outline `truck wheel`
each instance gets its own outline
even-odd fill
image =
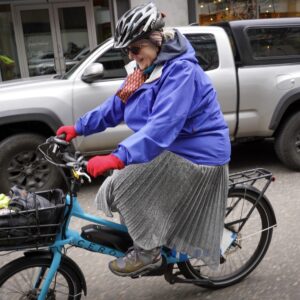
[[[49,189],[55,187],[61,183],[62,177],[56,167],[48,163],[42,156],[36,148],[45,141],[45,137],[34,134],[17,134],[4,139],[0,144],[0,192],[7,193],[13,185],[18,185],[24,187],[29,191],[33,191]]]
[[[278,157],[286,166],[293,170],[300,171],[300,112],[297,112],[284,123],[279,130],[275,137],[275,150]]]

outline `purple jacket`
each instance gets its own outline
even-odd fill
[[[208,77],[200,67],[195,56],[195,52],[190,44],[180,33],[176,32],[176,38],[169,42],[169,51],[163,48],[156,62],[156,66],[148,80],[130,96],[126,104],[122,103],[119,97],[114,95],[106,100],[102,105],[87,113],[76,121],[75,127],[78,134],[88,135],[105,130],[108,127],[113,127],[124,121],[135,133],[121,142],[113,153],[123,161],[126,165],[131,164],[148,162],[165,150],[175,153],[197,164],[210,165],[222,165],[229,162],[231,150],[229,136],[229,130],[221,112],[216,93]]]

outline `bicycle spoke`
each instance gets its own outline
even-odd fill
[[[61,283],[56,283],[56,288],[58,286],[59,287],[68,288],[68,286]]]
[[[0,288],[0,294],[6,296],[0,300],[15,300],[26,299],[31,299],[31,294],[33,298],[39,291],[45,281],[49,268],[47,267],[29,267],[17,273],[6,281]],[[55,274],[55,279],[51,283],[49,291],[51,290],[55,295],[55,299],[60,300],[66,299],[70,297],[75,297],[72,291],[71,295],[68,283],[64,277],[59,272]],[[46,268],[48,270],[43,270]]]
[[[0,290],[2,295],[4,292],[5,291],[9,291],[4,293],[6,294],[12,294],[10,293],[24,295],[24,292],[21,292],[17,290],[10,288],[1,288]]]
[[[23,273],[20,274],[20,275],[24,281],[27,286],[28,284],[28,288],[31,289],[32,287],[30,280],[28,282],[28,277],[27,279]]]
[[[13,282],[13,288],[14,286],[16,290],[23,291],[23,288],[19,281],[20,280],[15,280],[17,281]]]

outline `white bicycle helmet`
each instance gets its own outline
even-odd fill
[[[145,5],[140,5],[128,11],[121,17],[117,23],[114,40],[114,48],[122,48],[126,47],[131,43],[136,40],[143,38],[146,34],[150,32],[159,30],[163,28],[165,24],[163,19],[164,15],[158,12],[157,8],[152,2]]]

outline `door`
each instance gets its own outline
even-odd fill
[[[91,19],[91,13],[87,3],[80,3],[72,4],[65,3],[61,4],[52,4],[21,6],[16,7],[16,16],[18,21],[19,35],[20,40],[19,47],[19,54],[22,62],[21,71],[22,77],[46,75],[49,74],[63,74],[79,61],[83,57],[88,53],[90,48],[95,46],[92,32],[90,22],[88,24],[87,19]]]
[[[59,67],[56,60],[54,58],[58,56],[57,48],[53,45],[56,45],[54,22],[53,16],[50,11],[49,5],[40,5],[36,6],[17,7],[17,14],[19,42],[19,52],[21,73],[22,77],[36,76],[55,73]]]
[[[86,3],[70,4],[62,3],[64,4],[54,4],[53,6],[55,23],[55,27],[58,43],[58,47],[60,71],[59,73],[64,73],[70,69],[84,57],[89,53],[90,49],[95,47],[96,45],[92,37],[94,36],[92,33],[91,22],[87,22],[87,20],[93,20],[87,1]]]

